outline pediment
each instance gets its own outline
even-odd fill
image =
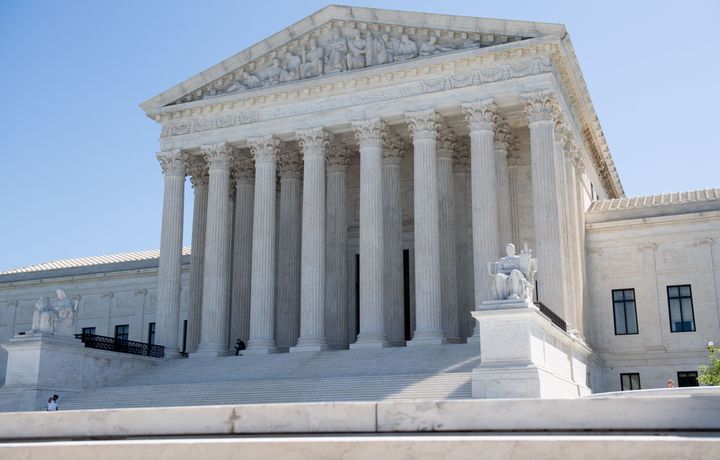
[[[564,32],[564,27],[560,25],[498,20],[331,5],[142,104],[142,108],[148,112],[161,107],[214,98],[312,79],[379,66],[387,66],[441,54],[477,48],[483,48]]]

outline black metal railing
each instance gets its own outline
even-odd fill
[[[81,340],[86,347],[90,348],[130,354],[159,358],[164,358],[164,347],[157,345],[120,339],[92,334],[75,334],[75,338]]]
[[[567,326],[565,321],[550,309],[541,302],[535,302],[535,304],[539,309],[541,313],[550,319],[552,323],[560,327],[563,331],[567,332]]]

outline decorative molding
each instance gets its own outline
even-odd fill
[[[272,135],[262,136],[248,138],[247,142],[250,148],[252,156],[255,160],[256,165],[259,163],[275,163],[279,150],[280,144],[280,140]]]
[[[191,183],[194,189],[199,186],[207,186],[209,182],[209,170],[208,165],[203,159],[199,159],[192,162],[188,164],[187,172],[190,177]]]
[[[201,152],[209,170],[216,170],[229,171],[231,159],[235,149],[228,143],[216,143],[218,144],[201,145]]]
[[[486,47],[529,38],[521,36],[460,32],[438,29],[352,21],[333,20],[316,29],[297,38],[236,69],[175,101],[171,105],[224,95],[251,91],[260,88],[269,87],[377,66],[412,60],[459,51]]]
[[[385,122],[377,118],[352,122],[352,129],[353,129],[356,141],[361,148],[366,147],[372,147],[381,148],[387,135]]]
[[[712,238],[698,238],[700,239],[696,239],[693,243],[693,246],[696,246],[707,245],[712,247],[715,243],[715,240]]]
[[[437,147],[436,149],[438,158],[446,158],[453,160],[455,156],[455,152],[457,145],[457,136],[444,122],[440,128],[437,140]]]
[[[277,163],[278,173],[281,178],[286,179],[292,178],[293,179],[300,179],[302,174],[302,160],[299,151],[285,147],[285,148],[280,149],[277,158]]]
[[[329,171],[345,171],[350,163],[351,157],[350,152],[347,146],[333,138],[325,152],[326,156],[326,166]]]
[[[408,130],[413,141],[424,139],[436,140],[442,119],[434,109],[425,109],[406,113],[405,114],[405,120],[408,125]]]
[[[296,137],[304,159],[307,155],[324,155],[327,148],[330,142],[330,135],[323,127],[300,130],[296,132]]]
[[[531,124],[540,121],[554,121],[559,111],[558,104],[553,91],[549,90],[542,90],[520,94],[524,104],[524,111],[528,119],[528,123]]]
[[[248,158],[241,159],[235,159],[231,165],[233,176],[237,184],[245,183],[249,184],[254,183],[255,175],[255,166],[253,160]]]
[[[651,242],[649,243],[644,243],[640,244],[637,246],[637,250],[641,252],[647,250],[653,251],[653,252],[657,250],[657,244]]]
[[[185,176],[186,172],[186,160],[181,150],[177,149],[175,150],[163,151],[157,153],[156,157],[160,163],[163,173],[167,176]]]
[[[485,130],[494,131],[499,118],[497,111],[497,106],[492,98],[461,104],[461,108],[471,133],[472,131]]]
[[[496,151],[509,152],[509,146],[514,137],[510,125],[503,119],[499,119],[498,124],[497,122],[494,138],[494,147]]]
[[[383,164],[392,164],[399,165],[401,162],[408,147],[406,143],[398,136],[394,134],[388,134],[385,141],[383,149]]]

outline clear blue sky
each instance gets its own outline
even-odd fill
[[[158,248],[162,199],[162,176],[155,154],[158,146],[159,126],[145,116],[137,104],[326,6],[325,1],[131,0],[122,1],[78,0],[47,1],[5,0],[0,3],[0,87],[3,91],[0,129],[0,270],[57,259]],[[627,195],[649,194],[719,186],[720,146],[720,33],[720,1],[556,1],[412,1],[359,1],[353,5],[497,18],[563,23],[567,26]],[[190,241],[192,195],[187,185],[185,243]]]

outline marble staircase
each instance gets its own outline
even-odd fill
[[[90,390],[64,398],[61,408],[65,410],[76,409],[266,403],[336,401],[372,401],[406,399],[462,399],[471,397],[471,372],[479,363],[479,351],[476,344],[451,345],[373,349],[362,349],[299,353],[282,353],[271,355],[252,355],[170,360],[140,375],[135,375],[114,385]]]

